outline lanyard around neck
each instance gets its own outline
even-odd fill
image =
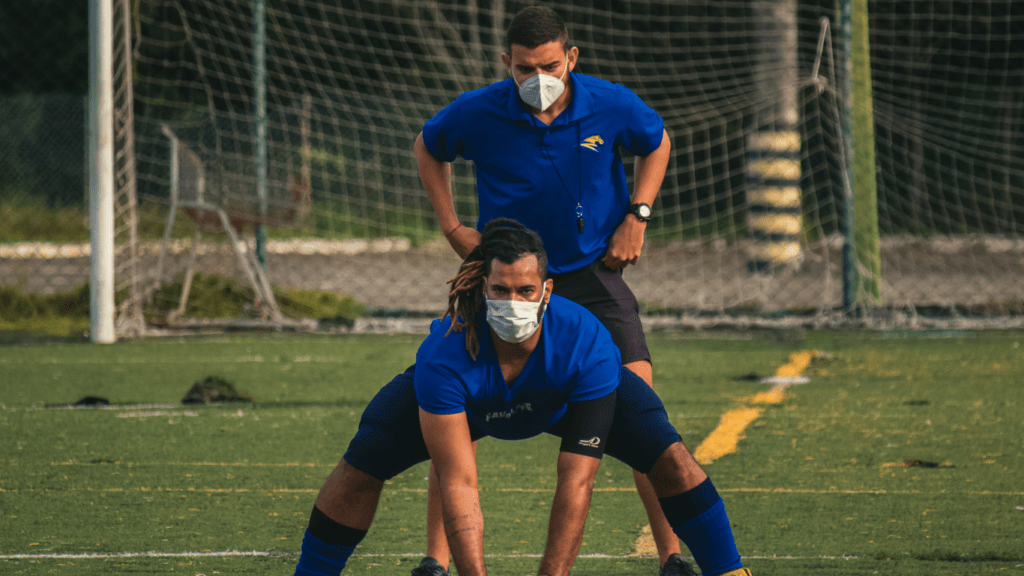
[[[578,197],[574,198],[547,148],[542,136],[541,146],[545,154],[561,184],[564,191],[571,201],[576,202],[576,226],[579,234],[583,233],[585,222],[583,215],[582,200],[582,161],[581,154],[578,143],[580,141],[581,133],[580,122],[576,122],[577,142],[573,159],[570,163],[570,171],[573,160],[577,163],[578,173]]]

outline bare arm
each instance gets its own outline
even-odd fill
[[[589,509],[595,476],[601,459],[568,452],[560,452],[557,466],[558,476],[556,491],[552,505],[545,551],[537,576],[567,576],[581,547],[583,530]]]
[[[475,230],[462,226],[455,211],[450,185],[450,165],[434,158],[424,144],[422,132],[414,142],[414,151],[421,179],[433,207],[438,217],[446,238],[459,257],[464,259],[474,247],[480,243],[480,234]]]
[[[484,576],[486,572],[483,550],[484,523],[479,501],[474,450],[465,413],[449,415],[435,415],[420,409],[420,422],[426,444],[439,479],[445,531],[458,574],[468,576]]]
[[[666,131],[663,130],[663,138],[660,146],[648,155],[636,158],[634,169],[634,190],[632,202],[653,205],[662,184],[669,161],[671,149],[671,141]],[[632,215],[627,215],[612,237],[604,261],[605,265],[614,269],[622,268],[639,260],[647,224],[640,221]]]

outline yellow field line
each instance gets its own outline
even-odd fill
[[[791,354],[789,363],[778,368],[776,372],[776,376],[791,377],[797,377],[801,375],[803,371],[808,367],[814,355],[813,351],[803,351]]]
[[[741,407],[727,412],[721,417],[718,427],[701,443],[693,453],[694,458],[702,465],[709,464],[718,458],[730,453],[736,452],[739,440],[743,437],[743,430],[760,415],[763,410],[756,408]]]
[[[743,407],[730,410],[721,417],[718,427],[693,451],[694,458],[704,466],[725,455],[736,452],[739,440],[743,438],[743,433],[746,427],[760,416],[764,409]],[[791,354],[788,363],[778,368],[775,377],[798,378],[810,364],[817,352],[809,351],[802,351]],[[789,383],[775,384],[767,391],[742,400],[755,405],[769,405],[781,403]]]
[[[883,489],[871,490],[809,489],[777,488],[765,488],[749,487],[744,488],[719,489],[718,492],[751,493],[782,493],[805,494],[840,494],[863,495],[972,495],[1024,496],[1024,492],[1016,491],[991,491],[985,490],[975,491],[952,492],[943,490],[937,491],[905,490],[887,490]]]
[[[235,488],[192,488],[138,487],[88,488],[34,489],[0,489],[0,493],[37,492],[51,493],[56,492],[94,492],[113,493],[136,492],[175,493],[301,493],[317,494],[319,489],[257,489]]]
[[[122,465],[130,467],[139,466],[178,466],[195,467],[208,466],[233,467],[335,467],[337,463],[328,464],[316,463],[301,463],[297,462],[285,463],[255,463],[235,462],[231,463],[225,462],[170,462],[166,463],[162,462],[150,463],[128,462],[112,461],[114,462],[82,462],[65,461],[61,462],[51,462],[51,466],[93,466],[109,464],[116,465]]]
[[[721,418],[718,425],[692,453],[696,461],[702,465],[706,465],[723,456],[737,451],[739,441],[744,438],[744,430],[763,413],[763,408],[744,406],[727,411]],[[775,377],[795,379],[809,366],[817,351],[800,351],[790,355],[789,362],[776,370]],[[775,383],[767,392],[760,392],[751,397],[740,399],[753,405],[771,405],[781,403],[790,383]],[[634,545],[635,554],[646,556],[657,555],[655,543],[649,526],[644,526]]]

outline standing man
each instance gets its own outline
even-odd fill
[[[514,218],[539,233],[549,253],[548,269],[557,294],[583,305],[605,325],[621,353],[623,365],[652,385],[652,364],[640,321],[638,301],[622,278],[622,268],[638,261],[653,203],[661,185],[669,159],[670,142],[661,117],[626,87],[573,72],[580,52],[571,42],[564,21],[549,7],[528,7],[514,16],[507,31],[507,53],[500,56],[511,78],[462,95],[426,123],[414,146],[420,174],[449,244],[464,259],[480,241],[480,229],[496,218]],[[677,576],[691,573],[647,478],[635,472],[636,485],[648,515],[661,564],[660,576]],[[479,209],[478,231],[463,227],[453,207],[448,164],[460,156],[475,163]],[[412,576],[444,576],[449,555],[441,528],[433,473],[428,504],[428,556]],[[636,156],[632,200],[620,154],[622,148]]]
[[[619,354],[606,329],[581,306],[551,294],[553,282],[547,275],[547,258],[538,235],[513,221],[498,219],[484,227],[481,243],[471,251],[453,282],[446,318],[432,322],[431,331],[417,352],[415,365],[383,387],[363,412],[358,429],[343,458],[320,489],[304,538],[295,576],[337,576],[371,527],[384,482],[415,464],[431,458],[437,475],[446,536],[460,576],[485,576],[484,519],[479,500],[474,442],[485,435],[511,441],[548,433],[562,438],[557,457],[557,481],[551,508],[546,544],[537,576],[567,576],[579,551],[597,469],[605,452],[651,478],[660,505],[676,533],[686,542],[705,576],[750,576],[738,553],[723,502],[712,483],[682,443],[657,395],[634,373],[621,367]]]

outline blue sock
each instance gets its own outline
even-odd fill
[[[314,507],[310,518],[310,522],[303,539],[300,558],[295,571],[295,576],[336,576],[346,567],[347,561],[367,532],[348,527],[334,521],[321,512],[318,508]]]
[[[695,488],[678,495],[659,499],[664,513],[674,532],[688,547],[704,576],[713,576],[743,567],[736,545],[723,502],[709,478]]]
[[[355,550],[355,546],[329,546],[316,537],[307,529],[302,542],[301,555],[295,570],[295,576],[338,576],[346,564],[348,559]]]

